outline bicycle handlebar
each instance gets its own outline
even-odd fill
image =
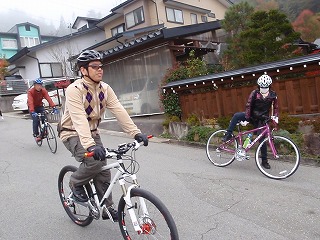
[[[37,114],[39,117],[44,116],[47,114],[52,114],[52,115],[56,114],[52,111],[45,110],[45,111],[41,113],[37,113]]]
[[[136,140],[135,139],[133,143],[126,143],[120,144],[118,145],[118,149],[113,149],[105,148],[106,150],[106,158],[110,158],[117,155],[123,155],[129,151],[132,147],[135,151],[136,150],[142,145]],[[94,153],[95,152],[86,152],[85,155],[85,157],[93,157]],[[147,138],[149,139],[153,137],[153,135],[148,135]]]

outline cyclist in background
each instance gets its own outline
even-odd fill
[[[34,87],[28,90],[28,108],[32,118],[33,122],[33,136],[35,137],[36,141],[40,141],[41,140],[41,136],[39,136],[39,122],[38,113],[43,113],[45,110],[42,100],[45,99],[49,102],[49,106],[53,108],[53,113],[57,114],[59,110],[55,108],[55,104],[54,103],[50,97],[47,90],[43,87],[43,83],[42,79],[39,78],[34,81]]]
[[[145,147],[149,144],[147,136],[141,133],[119,101],[112,88],[106,83],[102,81],[103,75],[103,70],[102,57],[100,53],[94,50],[86,50],[80,54],[77,60],[77,65],[82,77],[67,87],[66,94],[65,110],[58,128],[59,136],[68,150],[70,151],[77,161],[81,163],[77,171],[72,174],[70,178],[70,185],[75,199],[80,202],[84,202],[88,201],[88,197],[83,186],[88,183],[90,179],[93,179],[96,186],[99,199],[102,198],[111,181],[111,173],[110,169],[100,172],[101,167],[107,164],[106,159],[106,151],[101,140],[98,129],[99,124],[104,115],[105,109],[108,108],[116,118],[124,131],[133,137],[139,142],[144,142]],[[118,221],[118,215],[113,205],[111,193],[104,203],[114,221]],[[84,158],[85,152],[94,152],[93,157]],[[102,219],[109,219],[107,212],[103,210]]]
[[[258,89],[253,90],[249,96],[248,100],[246,104],[246,108],[245,112],[238,112],[234,114],[232,118],[226,133],[223,138],[223,141],[227,141],[232,138],[232,133],[235,128],[236,124],[241,121],[246,125],[249,123],[253,124],[255,128],[262,126],[264,120],[269,117],[271,111],[271,118],[278,124],[278,103],[277,96],[276,92],[270,89],[272,82],[272,78],[264,73],[263,75],[259,77],[257,81]],[[271,168],[267,158],[267,144],[263,144],[261,151],[262,155],[261,158],[262,162],[262,166],[267,169]],[[261,142],[264,138],[259,141]]]

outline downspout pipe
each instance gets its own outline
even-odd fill
[[[26,55],[26,56],[34,59],[37,60],[38,65],[39,77],[41,77],[41,72],[39,60],[38,58],[31,56],[27,54]]]
[[[158,11],[158,10],[156,2],[157,1],[151,0],[155,5],[155,7],[157,18],[157,23],[160,24],[159,20]]]

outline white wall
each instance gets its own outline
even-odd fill
[[[105,39],[105,33],[102,31],[97,29],[96,31],[91,31],[87,34],[72,37],[67,40],[51,45],[45,47],[33,52],[28,54],[33,57],[25,56],[13,63],[17,66],[25,68],[20,68],[18,73],[25,79],[33,80],[40,77],[39,67],[38,62],[35,58],[39,59],[39,63],[55,63],[60,62],[63,58],[67,59],[71,56],[79,54],[82,50],[102,41]],[[72,77],[72,72],[68,71],[67,75]],[[58,57],[53,57],[55,52]]]

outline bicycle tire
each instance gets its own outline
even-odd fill
[[[286,137],[282,136],[272,136],[272,141],[275,147],[278,157],[274,157],[271,149],[270,145],[267,145],[267,156],[271,169],[265,169],[262,165],[260,160],[261,154],[261,149],[263,144],[268,142],[268,138],[265,138],[263,142],[260,143],[256,151],[255,158],[258,169],[266,176],[272,179],[276,179],[276,180],[288,178],[290,176],[295,173],[299,166],[300,162],[300,152],[298,148],[293,141]]]
[[[78,225],[83,227],[89,225],[93,220],[94,219],[90,212],[89,208],[82,205],[78,203],[71,198],[69,197],[72,195],[72,191],[69,185],[69,182],[71,174],[77,170],[77,167],[68,165],[62,168],[59,174],[58,181],[58,187],[60,199],[63,206],[67,214],[74,223]]]
[[[48,145],[50,149],[50,150],[53,154],[56,153],[57,149],[57,141],[54,130],[53,130],[52,126],[48,123],[47,127],[46,127],[47,132],[46,137]]]
[[[206,153],[208,158],[210,162],[219,167],[223,167],[227,166],[233,162],[235,158],[235,150],[237,147],[237,142],[235,138],[234,141],[230,140],[225,143],[222,141],[223,137],[227,131],[225,130],[218,130],[214,132],[213,132],[208,139],[206,145]]]
[[[145,190],[138,188],[133,188],[131,191],[131,199],[136,216],[140,226],[143,231],[142,233],[139,233],[134,230],[130,215],[127,211],[125,202],[123,197],[120,199],[118,207],[119,218],[119,225],[122,235],[124,239],[166,239],[177,240],[179,239],[178,232],[176,225],[170,213],[164,204],[155,196],[151,193]],[[144,200],[147,207],[148,214],[146,214],[141,211],[141,207],[140,200]],[[126,224],[126,219],[128,220],[128,224]]]

